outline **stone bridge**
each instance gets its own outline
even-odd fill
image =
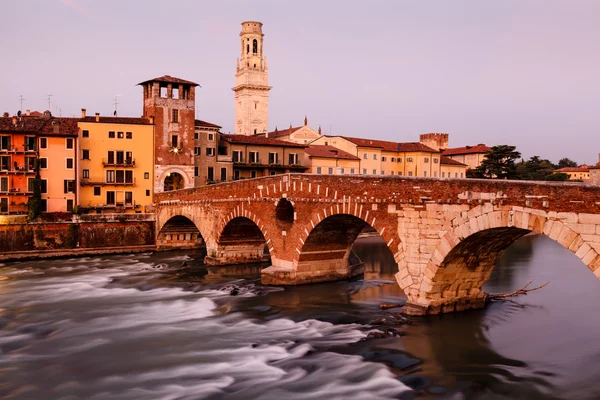
[[[345,279],[362,271],[349,263],[352,244],[363,229],[372,228],[383,238],[398,264],[397,281],[408,297],[405,312],[415,314],[434,314],[483,307],[486,295],[481,289],[503,251],[515,240],[531,232],[546,235],[574,253],[593,274],[600,278],[600,186],[586,186],[578,184],[491,180],[358,176],[331,176],[304,174],[286,174],[207,186],[158,194],[155,201],[157,242],[159,248],[192,248],[205,244],[207,252],[205,263],[215,265],[237,264],[270,260],[271,266],[261,271],[262,283],[289,285]]]

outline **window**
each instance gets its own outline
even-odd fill
[[[445,176],[445,172],[443,170],[442,172],[441,175],[442,173],[442,178],[446,177]]]
[[[273,176],[276,175],[276,171],[270,171],[269,175]]]
[[[10,150],[10,136],[0,136],[0,150]],[[46,138],[41,138],[44,139]]]
[[[462,178],[465,176],[462,174],[465,174],[461,172],[460,177]]]
[[[170,96],[174,99],[179,99],[179,88],[177,87],[173,87],[172,90],[172,96]]]
[[[125,159],[124,151],[116,151],[116,164],[121,165],[125,164],[124,163],[124,157]]]
[[[458,178],[458,173],[455,173],[455,178]]]
[[[350,174],[355,174],[355,169],[353,168],[350,169]]]
[[[424,177],[427,177],[427,171],[424,171]]]
[[[256,178],[257,176],[257,172],[256,170],[252,170],[251,172],[251,176],[252,178]]]
[[[47,200],[45,199],[41,199],[41,202],[40,207],[42,212],[47,212]]]
[[[437,158],[433,158],[433,162],[437,164],[438,162],[439,164],[439,159]]]
[[[75,181],[73,180],[64,180],[64,193],[74,193],[75,191]]]
[[[208,133],[208,141],[213,141],[214,139],[214,134],[212,133]]]
[[[107,170],[106,173],[106,182],[109,183],[114,183],[115,181],[115,171],[113,170]]]
[[[85,160],[90,160],[90,151],[87,149],[83,149],[82,152],[82,159]]]
[[[89,130],[83,130],[82,133],[82,137],[87,138],[89,138]]]
[[[150,173],[146,172],[144,174],[144,179],[149,179],[149,174]]]
[[[26,157],[25,160],[27,171],[35,171],[36,165],[36,157]]]
[[[437,178],[438,173],[436,172],[438,171],[434,171],[434,175],[433,176]]]
[[[367,153],[363,153],[363,159],[367,159]]]
[[[322,171],[321,167],[317,167],[316,169],[316,173],[319,174],[323,173],[322,172]]]
[[[67,212],[71,212],[73,211],[73,207],[74,203],[73,199],[67,199],[66,204],[66,208]]]
[[[199,133],[197,132],[195,132],[194,137],[195,140],[198,140],[199,138]]]
[[[269,153],[269,164],[279,164],[278,155],[278,153]]]
[[[333,173],[333,169],[334,168],[330,167],[328,169],[328,174],[332,175]]]
[[[93,189],[93,195],[96,196],[100,196],[101,194],[101,187],[97,186],[96,185]]]
[[[132,139],[132,132],[126,132],[126,139]]]
[[[377,160],[377,154],[374,153],[373,156],[373,160]]]
[[[126,170],[125,173],[125,183],[127,183],[131,184],[134,182],[133,175],[133,171],[131,170]]]
[[[254,135],[258,134],[257,133],[257,129],[254,129]]]
[[[377,170],[375,169],[373,169],[372,172],[373,175],[376,175],[377,174]]]
[[[73,138],[66,138],[66,149],[73,149],[73,147],[74,143]]]
[[[214,181],[214,168],[212,167],[208,167],[207,172],[207,179],[210,181]]]
[[[234,173],[234,180],[239,180],[240,178],[240,172],[239,170],[235,170]]]
[[[400,163],[402,162],[402,158],[397,158],[397,162]]]
[[[106,194],[106,204],[109,205],[115,205],[115,192],[113,191],[107,191]]]
[[[381,161],[384,162],[387,160],[387,157],[383,156],[382,155]]]
[[[227,168],[221,167],[220,172],[220,179],[223,183],[224,182],[227,180]],[[255,174],[251,177],[255,177],[256,175],[256,171],[251,171]]]
[[[195,166],[197,167],[194,167],[194,176],[197,177],[199,176],[199,167]]]
[[[215,154],[215,149],[213,148],[208,148],[207,146],[206,151],[206,155],[209,156],[214,156]]]
[[[43,179],[45,180],[41,180],[41,192],[42,194],[46,194],[48,191],[47,180]]]
[[[107,156],[107,164],[111,165],[115,164],[115,152],[111,151],[108,151]]]
[[[412,162],[413,161],[412,157],[407,157],[406,160],[408,162]]]
[[[342,174],[346,173],[345,172],[344,168],[340,168],[340,173]]]
[[[394,171],[391,171],[391,175],[393,176],[395,174]]]
[[[172,135],[171,140],[171,146],[174,148],[178,148],[178,135]]]
[[[0,177],[0,192],[8,192],[8,177]]]
[[[391,161],[390,159],[391,162],[396,162],[396,158],[395,157],[391,157]]]
[[[179,121],[179,116],[178,109],[172,109],[172,122],[174,123],[178,123]]]
[[[133,203],[133,192],[129,191],[126,191],[125,194],[125,202],[124,200],[125,205],[132,205]]]
[[[74,158],[67,158],[66,161],[66,169],[73,169],[73,164],[74,166],[73,159]]]
[[[108,133],[108,137],[111,138],[115,138],[115,132],[113,131],[109,131]]]
[[[412,171],[409,171],[408,174],[408,176],[413,176],[413,175]]]
[[[120,131],[118,132],[117,133],[117,138],[122,139],[124,138],[124,132]]]
[[[424,158],[424,163],[429,163],[429,158],[427,157]]]
[[[123,170],[116,170],[115,173],[115,178],[116,176],[115,182],[118,183],[124,183],[125,181],[125,174]]]
[[[250,152],[249,153],[249,162],[252,163],[259,163],[259,152],[257,151],[252,151]]]
[[[150,190],[146,190],[146,196],[149,197],[150,195]]]
[[[83,169],[82,172],[82,178],[85,179],[89,179],[90,175],[89,173],[89,169]]]
[[[402,171],[399,171],[398,174],[400,176],[404,175],[403,174]]]
[[[0,198],[0,212],[5,213],[9,212],[8,211],[8,198]]]
[[[383,170],[381,170],[381,175],[385,175],[385,171]]]
[[[243,154],[241,150],[236,150],[232,151],[232,161],[235,163],[242,163],[243,161]]]
[[[11,157],[9,156],[0,156],[0,170],[4,170],[9,171],[11,170],[10,164],[11,166]]]
[[[194,148],[194,155],[196,155],[196,156],[200,155],[201,151],[201,147],[197,146],[195,147]]]
[[[36,140],[35,136],[29,136],[25,137],[25,151],[36,151]]]
[[[363,169],[363,173],[362,171],[363,175],[365,175],[367,174],[367,170],[365,169]]]
[[[289,165],[298,165],[299,163],[299,158],[297,153],[290,153],[289,156]]]

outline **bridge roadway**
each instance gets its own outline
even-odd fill
[[[577,184],[496,180],[452,179],[336,175],[285,174],[162,193],[155,196],[157,244],[162,249],[190,248],[206,245],[206,263],[212,265],[239,264],[270,260],[271,266],[262,270],[261,279],[264,284],[291,285],[343,279],[361,273],[359,268],[349,266],[350,250],[355,239],[365,227],[372,227],[383,238],[398,264],[397,282],[409,298],[404,312],[417,315],[434,314],[484,307],[485,294],[481,289],[503,251],[518,238],[531,232],[546,235],[574,253],[590,271],[590,276],[600,277],[600,187]]]

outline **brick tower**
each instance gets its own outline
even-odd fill
[[[252,135],[268,132],[268,103],[270,86],[268,86],[268,74],[267,61],[263,54],[263,42],[262,23],[255,21],[244,21],[242,25],[242,30],[240,34],[241,57],[237,59],[236,70],[236,86],[232,89],[235,93],[235,121],[234,128],[236,134]]]
[[[154,121],[154,175],[154,193],[159,192],[194,187],[194,136],[195,114],[195,91],[196,83],[167,75],[139,83],[143,88],[143,116]]]

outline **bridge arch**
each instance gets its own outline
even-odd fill
[[[298,254],[296,270],[298,283],[327,281],[346,278],[359,275],[364,271],[359,259],[352,259],[352,247],[361,232],[368,230],[386,239],[381,233],[386,231],[383,227],[379,232],[368,222],[364,218],[348,213],[334,213],[324,218],[319,220],[310,231],[306,230],[307,234],[306,238],[301,240],[297,250]],[[387,246],[393,254],[392,244],[393,240],[388,240]]]
[[[531,232],[547,236],[577,255],[582,262],[600,279],[600,243],[591,241],[596,240],[599,236],[582,233],[594,229],[593,225],[578,223],[578,214],[566,213],[559,218],[557,213],[549,214],[542,210],[526,209],[523,210],[497,210],[474,215],[466,220],[454,224],[453,228],[444,234],[435,248],[420,281],[406,278],[409,272],[401,269],[397,276],[399,282],[409,297],[409,307],[417,310],[419,314],[425,313],[432,314],[482,307],[485,302],[485,294],[481,288],[488,279],[502,253],[516,240]]]
[[[215,250],[210,251],[205,259],[205,263],[209,265],[222,265],[248,263],[263,262],[269,262],[273,248],[269,246],[268,232],[264,230],[256,223],[260,221],[254,214],[247,212],[246,216],[231,215],[223,221],[217,235],[217,245]]]
[[[181,215],[175,215],[164,221],[157,233],[156,245],[158,249],[191,249],[201,247],[204,243],[204,238],[195,223],[189,217]]]

